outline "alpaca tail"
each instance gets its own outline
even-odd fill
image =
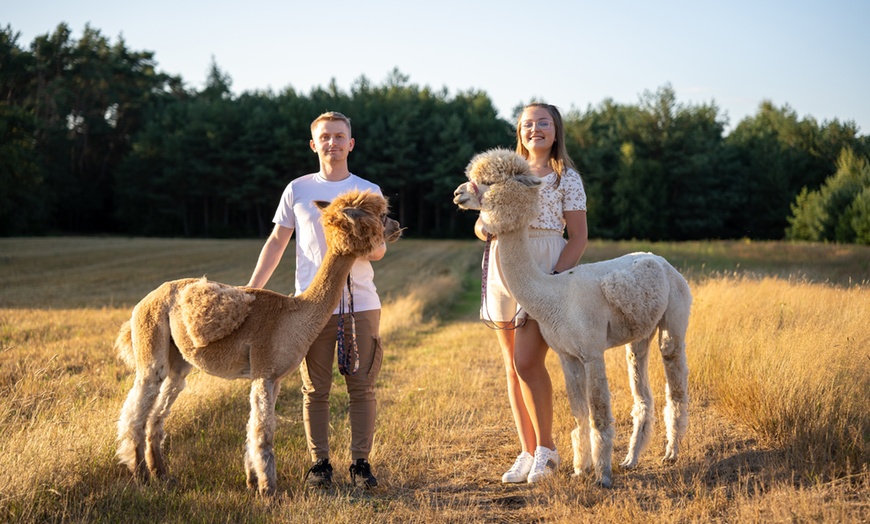
[[[135,359],[132,342],[131,321],[128,320],[122,325],[114,343],[114,348],[119,358],[125,362],[130,369],[135,369]]]

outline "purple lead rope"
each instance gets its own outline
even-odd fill
[[[346,351],[345,344],[344,319],[344,301],[342,300],[339,310],[337,341],[338,361],[339,372],[343,375],[353,375],[359,370],[359,357],[356,336],[353,296],[353,288],[352,279],[349,273],[347,278],[348,298],[348,302],[350,317],[350,331],[351,337],[350,350]]]
[[[492,242],[492,234],[487,233],[486,238],[485,249],[483,257],[482,271],[481,298],[481,303],[484,310],[488,310],[487,306],[486,297],[490,251]],[[489,326],[488,322],[484,318],[484,322]]]

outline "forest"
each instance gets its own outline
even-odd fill
[[[474,217],[456,210],[451,192],[464,178],[464,169],[473,154],[495,146],[514,147],[514,123],[501,118],[485,91],[451,92],[447,89],[416,85],[396,67],[380,84],[361,76],[345,91],[332,82],[302,94],[289,86],[280,91],[232,92],[232,79],[214,61],[203,89],[187,88],[184,79],[161,72],[152,52],[129,49],[122,37],[113,42],[88,25],[77,40],[63,22],[53,32],[36,37],[26,48],[11,25],[0,29],[0,236],[95,234],[168,237],[237,238],[266,236],[282,189],[294,178],[317,170],[317,160],[308,147],[310,121],[325,110],[341,111],[352,119],[356,147],[349,161],[352,171],[380,185],[408,236],[422,238],[469,238]],[[568,150],[582,176],[588,196],[589,233],[592,238],[667,241],[714,239],[802,240],[870,244],[870,138],[851,121],[823,121],[798,116],[796,109],[760,100],[757,113],[733,124],[715,103],[682,104],[670,84],[639,94],[636,104],[623,104],[607,99],[586,108],[563,108]]]

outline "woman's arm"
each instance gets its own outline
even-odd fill
[[[555,271],[560,272],[567,270],[577,265],[584,252],[588,242],[588,236],[586,210],[576,210],[574,211],[565,211],[564,216],[566,223],[566,228],[568,235],[568,241],[560,256],[554,269]]]

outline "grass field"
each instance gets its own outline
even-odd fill
[[[565,463],[554,481],[538,485],[502,485],[499,478],[518,452],[495,335],[478,321],[480,242],[401,240],[374,266],[384,304],[382,328],[387,353],[378,384],[379,417],[372,462],[382,486],[372,492],[351,486],[347,473],[349,432],[346,417],[347,400],[337,371],[333,399],[332,442],[335,484],[329,491],[306,491],[302,479],[307,466],[298,372],[286,377],[278,402],[276,452],[280,496],[268,502],[246,492],[242,457],[248,411],[248,385],[243,381],[222,381],[194,371],[168,420],[166,448],[174,483],[137,486],[114,459],[115,422],[133,377],[111,351],[116,331],[140,297],[167,279],[201,275],[232,284],[246,283],[262,244],[260,240],[194,240],[99,238],[0,238],[0,471],[0,521],[20,522],[869,522],[870,510],[870,247],[744,241],[661,244],[592,241],[583,261],[599,260],[642,249],[663,255],[688,277],[695,298],[688,339],[691,402],[689,431],[679,461],[671,467],[660,463],[666,437],[659,422],[653,444],[634,471],[614,470],[614,490],[595,488],[590,478],[570,476],[570,432],[573,427],[557,357],[547,359],[556,392],[555,437]],[[631,427],[631,399],[622,349],[608,351],[607,365],[617,430],[614,464],[624,456]],[[271,290],[292,291],[292,256],[270,281]],[[650,368],[659,413],[664,397],[663,366],[653,357]]]

